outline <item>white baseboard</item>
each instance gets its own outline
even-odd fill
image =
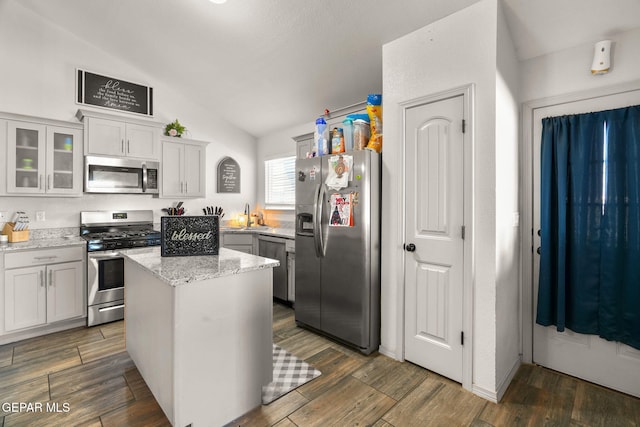
[[[381,345],[378,350],[379,353],[391,358],[399,361],[403,361],[403,359],[397,356],[394,351],[390,350],[385,347]]]
[[[494,403],[498,403],[497,394],[496,392],[485,389],[476,385],[473,385],[471,391],[478,396],[490,401]]]
[[[499,385],[498,390],[497,396],[498,402],[502,399],[507,389],[517,372],[522,363],[521,359],[519,356],[515,361],[512,367],[507,375]]]
[[[83,318],[75,319],[68,321],[64,321],[42,327],[37,327],[32,329],[24,330],[7,334],[0,337],[0,345],[2,345],[19,341],[26,339],[61,331],[82,326],[86,326],[88,318],[84,317]]]
[[[506,391],[511,382],[518,370],[521,364],[521,359],[518,357],[508,373],[505,377],[500,383],[496,391],[492,391],[476,385],[473,385],[471,391],[478,396],[490,401],[494,403],[499,403]]]

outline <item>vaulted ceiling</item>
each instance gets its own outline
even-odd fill
[[[203,0],[20,0],[21,4],[55,24],[67,29],[96,47],[124,60],[156,79],[179,86],[180,91],[256,137],[287,127],[303,123],[321,114],[325,108],[334,109],[363,101],[368,93],[380,91],[382,78],[382,45],[472,4],[479,0],[230,0],[220,5]],[[593,43],[616,33],[640,27],[640,0],[502,0],[509,29],[515,42],[518,58],[522,60],[587,43]]]

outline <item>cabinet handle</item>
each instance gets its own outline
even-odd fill
[[[185,194],[188,194],[188,182],[185,182]]]
[[[44,287],[44,281],[43,272],[42,269],[39,273],[40,285],[40,287]]]
[[[52,187],[52,185],[51,187],[52,177],[53,176],[49,175],[47,177],[47,187],[50,191]]]
[[[180,193],[183,193],[184,184],[181,180],[180,185]]]
[[[49,270],[49,287],[53,286],[53,281],[52,270]]]
[[[124,153],[125,151],[124,143],[124,139],[122,139],[121,142],[121,152]]]
[[[50,256],[39,256],[33,258],[36,260],[46,260],[53,259],[57,258],[57,255],[54,255]]]
[[[42,189],[42,181],[43,175],[39,175],[38,188],[41,189]]]
[[[131,153],[130,152],[130,142],[131,141],[127,140],[127,154]]]

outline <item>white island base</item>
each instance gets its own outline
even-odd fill
[[[264,263],[258,269],[240,270],[228,275],[219,272],[212,277],[193,271],[189,272],[205,278],[173,281],[162,277],[162,271],[176,270],[174,264],[184,262],[186,266],[199,257],[161,258],[156,250],[157,259],[151,264],[149,255],[136,256],[138,249],[125,252],[125,296],[126,348],[145,381],[173,426],[221,426],[260,405],[262,386],[272,382],[272,266]],[[207,259],[221,267],[224,250],[224,259],[247,256],[238,252],[221,249],[221,255]]]

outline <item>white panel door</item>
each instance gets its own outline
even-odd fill
[[[561,333],[556,331],[555,326],[543,327],[535,323],[535,315],[537,308],[538,280],[540,256],[536,254],[534,258],[533,273],[533,314],[533,362],[552,369],[562,372],[636,396],[640,396],[640,351],[620,343],[607,341],[595,335],[578,334],[568,329]],[[533,123],[533,187],[534,191],[533,216],[534,231],[540,230],[540,158],[542,119],[548,117],[592,112],[640,104],[640,90],[630,92],[555,105],[535,109]],[[535,246],[540,247],[540,238],[537,231],[534,235]]]
[[[406,182],[405,265],[405,359],[459,382],[462,381],[462,353],[461,333],[463,329],[463,243],[462,228],[464,219],[463,210],[464,185],[463,176],[464,155],[462,126],[463,114],[463,95],[452,98],[408,108],[405,117],[405,178]]]

